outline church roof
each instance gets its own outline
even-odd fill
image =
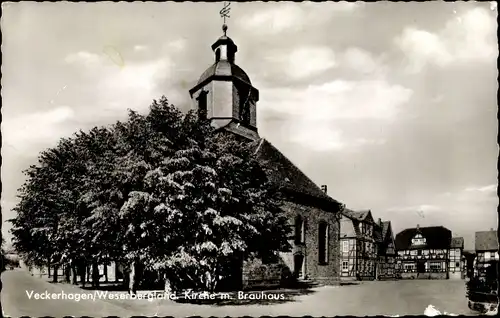
[[[226,60],[220,60],[208,68],[201,76],[198,81],[197,86],[209,78],[213,76],[233,76],[251,85],[251,82],[248,76],[240,67],[233,63],[231,63]]]
[[[335,205],[339,205],[339,203],[324,192],[283,154],[269,142],[265,139],[262,138],[255,141],[253,145],[255,148],[255,154],[264,166],[270,170],[269,179],[277,185],[286,190],[318,199]]]

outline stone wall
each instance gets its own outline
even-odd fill
[[[340,282],[340,224],[339,215],[331,212],[327,212],[318,208],[297,204],[290,202],[286,202],[283,207],[288,215],[292,226],[297,215],[299,214],[306,220],[305,233],[305,243],[302,248],[305,259],[306,265],[305,269],[307,278],[324,284],[333,285],[338,285]],[[328,262],[324,265],[319,263],[319,255],[318,228],[321,221],[325,221],[329,225],[328,258]],[[293,263],[291,269],[293,273]]]
[[[281,286],[281,279],[282,275],[283,267],[282,263],[270,264],[263,264],[260,260],[256,259],[256,260],[245,262],[243,269],[243,289],[273,288]]]
[[[290,202],[285,202],[282,207],[289,218],[289,223],[292,229],[295,229],[294,224],[296,216],[300,214],[306,222],[305,231],[305,244],[295,245],[294,239],[289,242],[292,244],[292,252],[280,253],[280,261],[275,264],[264,264],[259,260],[255,260],[244,263],[243,270],[243,289],[256,288],[275,287],[284,284],[283,280],[289,275],[294,272],[294,254],[301,253],[304,257],[306,278],[322,284],[333,285],[340,285],[340,223],[335,214],[313,207],[298,204]],[[327,264],[319,264],[318,245],[318,228],[321,221],[327,222],[329,226],[328,260]]]

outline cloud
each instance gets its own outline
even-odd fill
[[[401,108],[412,96],[412,90],[399,85],[392,85],[382,80],[349,81],[340,79],[318,85],[311,85],[305,88],[279,88],[262,90],[262,95],[267,97],[259,103],[259,109],[264,113],[268,111],[282,116],[285,120],[287,138],[307,148],[320,151],[335,150],[364,146],[374,146],[384,144],[385,140],[374,138],[370,136],[352,136],[346,135],[337,127],[336,122],[344,120],[361,119],[382,120],[390,123],[396,118]]]
[[[342,57],[342,62],[343,66],[347,67],[360,73],[369,74],[374,74],[385,75],[386,71],[385,68],[380,61],[377,60],[367,51],[357,47],[350,47],[343,52]]]
[[[481,187],[469,187],[464,190],[466,191],[473,192],[492,193],[496,193],[497,191],[497,184],[491,184],[493,185],[489,185]]]
[[[311,85],[303,89],[288,88],[264,89],[262,95],[267,97],[261,104],[261,108],[270,108],[277,112],[294,115],[299,115],[306,119],[319,119],[323,120],[342,119],[358,119],[363,118],[392,120],[396,117],[401,106],[408,102],[412,95],[412,90],[400,85],[393,85],[383,80],[371,80],[351,81],[339,79],[318,85]]]
[[[289,55],[285,68],[286,74],[296,79],[301,79],[316,75],[327,71],[336,66],[335,57],[334,53],[330,48],[324,47],[301,47],[294,49]]]
[[[135,51],[145,51],[149,49],[148,46],[144,45],[135,45],[134,48]]]
[[[425,214],[425,213],[441,211],[443,210],[442,207],[434,205],[428,204],[424,204],[420,205],[410,206],[397,207],[389,208],[388,211],[401,212],[414,212],[418,214],[419,212]]]
[[[496,31],[497,27],[496,20],[485,8],[477,7],[459,15],[448,21],[443,29],[436,33],[419,29],[415,27],[407,27],[400,36],[395,39],[396,46],[408,57],[408,71],[415,73],[420,72],[426,65],[431,64],[441,67],[445,67],[456,62],[464,62],[493,61],[498,56],[498,47],[496,39]]]
[[[102,57],[100,55],[93,53],[85,51],[79,51],[81,52],[72,53],[68,55],[65,59],[65,62],[71,64],[77,64],[90,65],[98,63],[102,61]]]
[[[157,84],[170,75],[173,64],[168,58],[163,58],[146,62],[126,63],[122,66],[119,65],[119,58],[116,52],[108,50],[108,55],[82,51],[68,55],[65,60],[68,64],[73,65],[80,76],[85,79],[82,85],[66,85],[56,95],[63,91],[67,86],[71,86],[71,94],[84,96],[90,93],[100,97],[93,104],[81,106],[79,100],[69,100],[73,104],[59,105],[53,105],[59,103],[58,99],[52,99],[49,104],[54,106],[48,110],[4,118],[2,125],[2,133],[5,145],[14,150],[25,155],[34,154],[45,147],[54,146],[56,141],[65,136],[69,136],[79,128],[88,124],[94,124],[97,117],[101,120],[108,118],[113,119],[125,116],[128,108],[140,111],[146,110],[154,99],[159,97],[164,92]],[[168,98],[176,100],[175,94],[170,94]],[[84,85],[91,82],[91,86]]]
[[[65,134],[71,134],[71,131],[65,128],[64,124],[75,117],[75,112],[71,107],[65,106],[60,106],[45,111],[26,114],[13,118],[4,118],[2,125],[2,135],[5,145],[9,146],[17,151],[30,153],[37,152],[40,145],[49,145],[55,142]]]
[[[100,116],[115,116],[120,111],[124,114],[128,108],[141,111],[149,107],[152,100],[159,97],[165,91],[157,85],[171,75],[175,65],[168,56],[139,62],[125,60],[119,52],[112,47],[107,47],[102,55],[86,52],[79,52],[68,56],[66,60],[77,67],[77,71],[91,83],[93,90],[92,94],[99,96],[96,105],[86,108],[82,119],[92,119],[98,112]],[[168,96],[172,99],[176,97]]]
[[[184,50],[187,45],[187,40],[183,38],[182,38],[168,42],[165,46],[166,49],[169,50],[180,51]]]
[[[173,64],[168,58],[163,58],[147,62],[131,64],[127,64],[122,68],[109,68],[98,77],[98,91],[100,98],[99,102],[106,105],[106,111],[110,111],[112,116],[118,110],[124,111],[128,108],[140,111],[145,110],[150,104],[153,99],[158,98],[161,94],[162,89],[158,85],[163,79],[171,75]],[[173,98],[171,93],[169,98]]]
[[[254,31],[263,31],[269,34],[276,34],[295,26],[302,17],[303,13],[300,7],[296,5],[286,4],[281,4],[274,8],[261,11],[255,14],[240,20],[240,24],[246,29]]]
[[[248,16],[242,18],[239,22],[240,26],[248,31],[258,34],[278,34],[285,31],[288,32],[301,29],[307,24],[321,24],[328,21],[336,14],[349,13],[358,8],[362,7],[363,4],[343,1],[341,2],[316,4],[311,2],[304,2],[299,4],[295,3],[280,3],[274,6],[270,9],[265,9]]]

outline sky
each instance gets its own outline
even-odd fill
[[[396,233],[406,228],[440,225],[465,238],[465,249],[474,249],[474,232],[497,227],[497,89],[497,7],[489,2],[385,2],[322,2],[272,2],[232,3],[227,33],[239,47],[235,62],[245,70],[261,96],[256,108],[259,134],[275,145],[318,185],[326,184],[330,195],[351,209],[370,209],[375,219],[390,220]],[[109,124],[126,117],[128,108],[145,113],[153,100],[164,96],[184,111],[192,106],[188,91],[215,59],[210,47],[222,33],[221,3],[62,3],[2,3],[2,150],[2,220],[14,217],[12,209],[17,202],[16,191],[24,181],[23,170],[36,163],[37,153],[80,129]],[[3,222],[2,233],[9,239],[9,225]]]

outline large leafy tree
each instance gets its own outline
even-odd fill
[[[151,105],[149,114],[144,116],[130,110],[127,121],[117,123],[108,128],[94,128],[88,133],[80,132],[70,139],[63,139],[58,146],[41,153],[39,165],[30,167],[26,172],[28,179],[19,192],[20,202],[16,208],[18,215],[13,221],[14,246],[35,264],[70,262],[86,265],[90,262],[94,265],[94,280],[98,278],[95,270],[98,263],[116,260],[128,265],[130,270],[130,291],[135,292],[139,267],[162,271],[166,277],[178,285],[213,291],[220,280],[226,278],[231,267],[240,266],[243,260],[256,256],[265,257],[278,251],[288,250],[288,229],[286,219],[280,208],[279,193],[267,179],[265,172],[246,143],[226,134],[216,134],[207,122],[201,121],[192,113],[184,115],[163,97]]]

